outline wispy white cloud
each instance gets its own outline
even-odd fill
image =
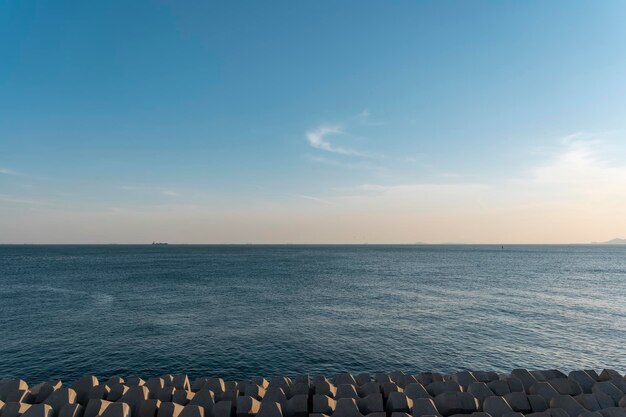
[[[626,173],[626,163],[615,160],[615,155],[611,155],[607,140],[603,139],[601,135],[596,135],[588,133],[577,133],[563,137],[559,141],[560,146],[546,155],[545,159],[530,168],[528,177],[523,181],[538,184],[558,184],[562,185],[575,184],[600,184],[616,180],[622,182]]]
[[[577,133],[565,137],[560,140],[560,148],[543,161],[530,168],[528,176],[516,181],[531,190],[539,192],[549,192],[555,198],[566,197],[576,197],[583,200],[604,198],[609,196],[618,197],[626,202],[626,163],[614,154],[609,151],[609,145],[602,135],[596,135],[589,133]]]
[[[0,167],[0,174],[5,175],[18,176],[21,174],[11,169],[4,167]]]
[[[333,145],[328,139],[329,136],[343,134],[343,130],[338,126],[321,126],[317,128],[306,132],[306,138],[309,144],[314,148],[337,154],[357,156],[365,156],[364,154],[356,150]]]

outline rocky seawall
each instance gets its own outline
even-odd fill
[[[598,373],[592,370],[573,371],[566,375],[558,370],[534,371],[515,369],[509,374],[498,374],[494,372],[460,372],[450,375],[434,373],[408,374],[401,372],[353,375],[345,372],[328,378],[321,376],[274,377],[269,379],[258,377],[243,381],[225,381],[220,378],[197,378],[192,381],[185,375],[166,375],[147,379],[114,377],[100,382],[95,376],[86,376],[68,384],[58,380],[45,381],[32,386],[22,379],[0,379],[0,417],[325,417],[420,417],[424,416],[525,417],[626,417],[626,377],[615,370],[606,369]]]

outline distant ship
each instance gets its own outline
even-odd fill
[[[153,240],[152,245],[168,245],[168,243],[164,242],[154,242]]]

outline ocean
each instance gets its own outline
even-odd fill
[[[626,246],[574,245],[519,245],[515,246],[463,245],[5,245],[0,246],[0,377],[20,377],[33,382],[53,378],[72,380],[83,375],[153,376],[168,373],[187,373],[191,376],[220,376],[232,379],[266,376],[349,372],[494,370],[502,372],[517,368],[567,370],[612,367],[624,372],[626,365]]]

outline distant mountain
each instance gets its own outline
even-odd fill
[[[614,245],[622,245],[622,244],[626,245],[626,239],[625,239],[616,238],[605,242],[593,242],[593,244],[597,244]]]

